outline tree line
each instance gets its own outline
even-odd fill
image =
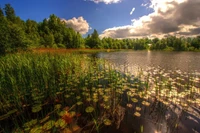
[[[168,36],[164,38],[160,39],[159,38],[149,39],[150,38],[124,39],[104,38],[100,39],[97,30],[94,29],[93,33],[85,38],[78,32],[71,28],[67,27],[66,23],[54,14],[50,15],[48,19],[45,18],[42,22],[38,22],[29,19],[25,21],[18,16],[16,16],[14,8],[9,4],[5,4],[4,8],[0,8],[0,54],[4,54],[28,49],[29,48],[47,47],[54,48],[88,48],[111,49],[126,49],[143,50],[147,49],[154,50],[164,50],[187,51],[191,51],[200,50],[200,36],[194,37],[190,37],[186,38],[184,37]]]

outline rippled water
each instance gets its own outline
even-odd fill
[[[156,67],[159,66],[164,69],[172,70],[179,69],[182,71],[187,72],[200,71],[200,52],[174,52],[154,51],[122,51],[120,52],[112,52],[108,53],[104,52],[98,54],[97,56],[104,59],[108,60],[118,66],[120,66],[124,65],[129,67],[138,66],[144,68],[148,66],[152,66]]]
[[[125,73],[127,72],[137,78],[137,71],[143,69],[144,78],[140,78],[141,81],[150,85],[147,88],[143,87],[143,91],[148,88],[146,96],[150,94],[148,100],[152,105],[148,108],[143,108],[142,116],[138,118],[133,117],[134,109],[127,110],[125,117],[121,124],[120,130],[114,132],[125,132],[129,133],[134,132],[141,132],[141,126],[144,127],[144,133],[153,133],[158,132],[160,133],[165,132],[169,133],[173,132],[188,133],[200,133],[200,91],[200,53],[196,52],[181,52],[147,51],[121,51],[119,52],[113,52],[109,53],[103,52],[98,54],[97,57],[102,58],[106,60],[113,65],[114,68],[118,71]],[[125,107],[128,102],[127,96],[123,101]],[[155,91],[159,91],[160,94],[155,94]],[[130,86],[130,91],[132,89]],[[113,129],[110,130],[113,132]]]

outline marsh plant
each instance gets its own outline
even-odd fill
[[[101,127],[111,125],[114,121],[114,115],[116,111],[116,108],[120,106],[121,96],[123,88],[122,86],[121,75],[117,72],[110,68],[106,68],[106,62],[99,59],[92,58],[85,55],[72,54],[38,53],[28,53],[22,54],[8,55],[0,60],[0,118],[0,125],[1,132],[35,132],[58,131],[63,132],[80,130],[99,131]]]
[[[154,124],[155,130],[159,131],[168,132],[176,130],[179,126],[181,116],[186,112],[200,118],[199,112],[200,104],[200,81],[200,74],[197,72],[184,73],[179,70],[174,71],[161,69],[160,67],[148,67],[145,69],[138,67],[130,68],[126,66],[122,66],[118,67],[110,62],[96,58],[85,56],[87,55],[59,53],[61,54],[51,53],[24,53],[20,54],[8,55],[0,59],[0,132],[29,132],[33,133],[46,132],[100,132],[113,127],[120,129],[120,125],[122,121],[126,122],[126,119],[132,119],[134,124],[133,128],[138,132],[145,132],[146,126],[140,120],[145,120]],[[186,116],[187,118],[192,120],[198,124],[198,120],[192,117]],[[132,116],[127,118],[126,116]]]

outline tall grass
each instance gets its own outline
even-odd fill
[[[166,125],[171,128],[178,128],[179,117],[175,117],[172,122],[168,118],[166,121],[171,123],[165,124],[165,118],[166,112],[170,112],[171,116],[173,111],[181,109],[195,115],[200,117],[196,110],[200,105],[200,93],[199,89],[200,85],[199,81],[200,77],[199,73],[184,73],[180,71],[162,70],[161,68],[149,67],[145,70],[138,68],[131,69],[126,66],[117,66],[107,61],[87,56],[83,54],[51,53],[23,53],[19,54],[8,55],[0,59],[0,132],[73,132],[77,131],[81,132],[100,132],[103,126],[115,125],[116,128],[120,128],[120,123],[124,118],[125,114],[136,121],[140,118],[155,123],[160,131]],[[136,122],[137,127],[142,132],[147,128],[142,123]]]
[[[68,112],[72,110],[76,112],[87,113],[86,108],[95,108],[94,114],[88,116],[93,116],[87,119],[95,122],[98,120],[100,115],[105,115],[105,112],[100,111],[100,107],[110,109],[111,104],[110,100],[114,94],[113,88],[108,88],[108,85],[116,83],[117,76],[117,72],[110,69],[106,69],[105,61],[100,60],[83,55],[61,53],[63,54],[49,53],[25,53],[21,54],[8,55],[0,60],[0,117],[1,123],[6,123],[0,126],[3,132],[9,132],[15,128],[18,130],[22,128],[23,131],[31,131],[36,124],[43,125],[41,132],[48,130],[43,122],[46,117],[51,120],[47,125],[54,123],[55,120],[61,117],[69,123],[68,119],[71,119],[75,116]],[[11,119],[13,122],[9,126],[7,125]],[[96,123],[96,128],[97,130],[100,124]],[[116,101],[114,106],[120,102]],[[70,109],[64,109],[69,107]]]

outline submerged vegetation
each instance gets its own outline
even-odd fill
[[[178,130],[182,131],[181,125],[185,125],[183,119],[191,120],[193,124],[187,131],[199,131],[200,107],[200,74],[197,72],[188,73],[179,71],[163,70],[161,68],[149,67],[145,70],[139,69],[119,68],[113,64],[107,61],[85,55],[60,53],[24,53],[20,54],[8,55],[0,59],[0,132],[29,132],[33,133],[38,132],[101,132],[108,131],[123,130],[123,123],[132,124],[132,129],[126,132],[146,132],[150,123],[153,131],[171,132]]]

